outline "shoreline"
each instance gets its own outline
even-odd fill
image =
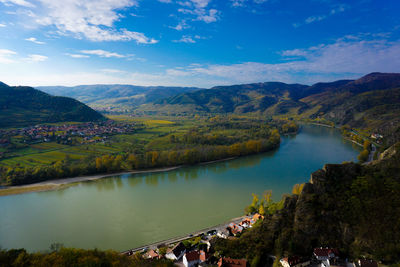
[[[26,185],[7,186],[0,189],[0,197],[4,196],[22,194],[27,193],[49,191],[63,189],[74,184],[84,182],[97,180],[110,177],[123,175],[130,174],[144,174],[151,173],[166,172],[182,168],[189,165],[179,165],[177,166],[167,167],[142,170],[137,170],[114,173],[99,174],[95,175],[85,176],[72,177],[70,178],[54,179]],[[200,166],[232,160],[239,157],[231,157],[229,158],[216,160],[195,164]]]
[[[3,196],[19,194],[37,192],[56,190],[65,188],[69,185],[82,182],[99,180],[100,179],[116,176],[128,174],[140,174],[149,173],[166,172],[181,168],[183,165],[177,166],[144,170],[130,171],[115,173],[100,174],[87,176],[82,176],[67,178],[49,180],[41,182],[30,184],[24,185],[8,186],[0,189],[0,197]]]

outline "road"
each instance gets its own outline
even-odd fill
[[[214,226],[210,227],[190,233],[183,236],[171,238],[166,240],[160,241],[135,248],[131,249],[121,252],[121,254],[126,254],[130,252],[133,253],[139,252],[144,250],[157,248],[159,245],[165,246],[178,242],[185,240],[198,235],[205,234],[209,231],[212,230],[216,230],[225,229],[230,223],[234,223],[238,224],[240,222],[245,218],[249,216],[242,216],[230,220],[230,221]]]

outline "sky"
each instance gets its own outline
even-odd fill
[[[360,77],[371,72],[400,72],[400,0],[165,0],[0,0],[0,80],[10,85],[23,85],[36,86],[45,85],[118,84],[210,87],[224,85],[274,81],[309,84]]]

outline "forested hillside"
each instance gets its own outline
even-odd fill
[[[338,248],[344,258],[355,259],[361,257],[372,258],[385,264],[400,262],[400,195],[400,142],[385,151],[382,159],[367,165],[362,165],[353,163],[335,164],[326,164],[324,168],[313,173],[309,183],[305,184],[301,192],[282,198],[281,209],[276,210],[277,205],[265,202],[266,217],[261,224],[245,233],[237,240],[218,240],[216,248],[221,254],[236,258],[267,260],[269,254],[280,256],[294,255],[309,256],[313,248],[323,246]]]
[[[37,88],[53,95],[62,96],[73,97],[98,110],[110,112],[125,112],[130,111],[142,104],[148,103],[179,94],[198,90],[201,88],[189,87],[177,87],[155,86],[145,86],[123,85],[116,84],[104,85],[98,84],[100,85],[84,85],[71,87],[57,86],[47,86],[39,87]]]
[[[400,87],[400,74],[393,73],[372,73],[356,80],[342,80],[329,83],[318,83],[311,86],[273,82],[227,86],[221,86],[182,94],[141,106],[137,109],[144,112],[154,112],[166,114],[189,114],[194,112],[203,113],[230,113],[269,116],[291,117],[297,119],[323,119],[333,122],[338,125],[348,125],[352,127],[364,129],[370,132],[378,132],[387,138],[388,143],[392,144],[400,138]]]
[[[38,124],[39,123],[47,123],[71,121],[83,122],[99,120],[104,118],[102,115],[85,105],[74,99],[63,97],[55,97],[30,87],[10,87],[3,83],[0,83],[0,127],[18,127]]]

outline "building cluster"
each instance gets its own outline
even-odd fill
[[[241,234],[245,229],[250,228],[259,220],[264,218],[263,216],[257,213],[255,215],[249,216],[244,217],[239,223],[235,223],[233,222],[228,225],[225,229],[221,229],[217,231],[217,236],[221,238],[225,238],[225,239],[231,236],[237,236]]]
[[[196,246],[189,247],[184,244],[184,239],[180,242],[173,244],[165,250],[165,244],[160,247],[146,250],[142,255],[142,257],[149,260],[166,258],[173,261],[179,265],[187,267],[196,266],[243,267],[249,266],[247,260],[243,259],[235,259],[227,257],[222,257],[215,252],[212,245],[212,240],[217,237],[222,238],[234,238],[246,229],[252,227],[258,220],[264,218],[259,214],[253,214],[255,215],[242,217],[241,219],[231,223],[217,227],[217,229],[210,230],[197,235],[195,236],[201,238],[199,242]],[[128,251],[126,255],[133,255],[133,251]],[[194,238],[191,234],[186,240],[194,239]],[[163,247],[164,253],[161,252]]]
[[[171,248],[169,248],[164,256],[160,255],[156,250],[152,249],[146,252],[143,257],[148,260],[165,258],[173,261],[179,265],[187,267],[200,266],[214,266],[216,265],[220,267],[247,267],[247,260],[243,259],[234,259],[227,257],[215,257],[214,252],[209,242],[205,241],[202,249],[195,249],[187,248],[182,242],[178,242],[176,245]]]
[[[55,141],[66,144],[70,142],[75,137],[81,137],[81,143],[90,143],[103,141],[107,140],[107,136],[118,134],[126,134],[133,133],[138,127],[134,124],[118,123],[110,120],[103,122],[92,122],[77,124],[51,125],[38,125],[24,128],[5,130],[0,131],[0,145],[5,146],[11,143],[11,137],[18,137],[22,138],[24,143],[35,143]]]
[[[346,259],[342,257],[338,249],[325,247],[325,248],[321,247],[319,248],[315,248],[311,257],[302,257],[294,255],[280,259],[280,262],[283,267],[304,267],[308,266],[321,267],[378,267],[378,263],[376,261],[364,259],[361,259],[354,263],[350,262]]]

